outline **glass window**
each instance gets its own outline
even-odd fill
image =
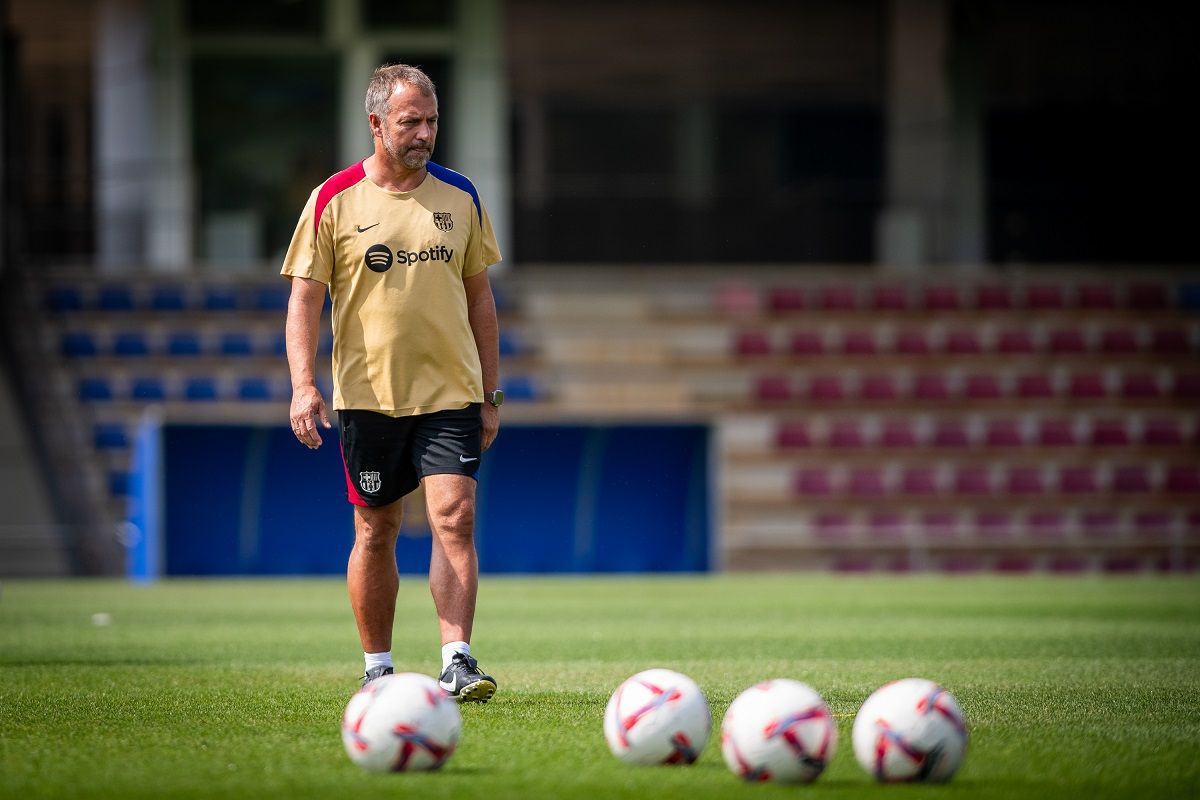
[[[289,35],[320,35],[324,22],[324,0],[256,0],[249,2],[242,0],[187,0],[187,19],[192,34],[252,35],[259,36],[266,34]]]
[[[363,28],[368,31],[376,29],[448,28],[453,26],[455,3],[442,1],[434,2],[427,0],[361,0],[361,8]]]

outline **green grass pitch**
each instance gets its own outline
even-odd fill
[[[4,581],[0,592],[0,798],[175,798],[661,798],[1118,798],[1200,797],[1200,582],[1192,578],[844,577],[798,574],[690,577],[483,578],[474,650],[501,686],[491,704],[463,707],[464,731],[458,751],[438,773],[375,775],[362,772],[343,754],[339,717],[361,674],[361,658],[343,584],[340,580],[167,581],[149,587],[97,581]],[[735,694],[763,678],[788,676],[809,683],[825,697],[840,722],[839,751],[824,774],[810,788],[744,784],[725,769],[714,734],[695,766],[630,768],[609,755],[600,727],[607,696],[625,676],[652,666],[672,667],[695,678],[710,700],[716,727]],[[849,732],[859,704],[880,684],[904,676],[924,676],[948,686],[966,711],[971,737],[966,763],[945,786],[880,786],[872,783],[853,758]],[[398,669],[434,673],[439,649],[432,606],[422,580],[406,579],[402,585],[395,641]],[[95,625],[94,614],[111,614],[111,623]]]

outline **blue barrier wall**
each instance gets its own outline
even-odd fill
[[[479,474],[477,540],[481,570],[488,573],[685,571],[709,569],[710,516],[708,429],[700,425],[544,426],[507,425],[483,460]],[[129,575],[145,580],[161,575],[342,574],[353,538],[352,511],[345,498],[344,469],[335,435],[316,452],[300,447],[286,427],[159,425],[150,420],[139,431],[132,484]],[[422,573],[427,569],[431,541],[426,530],[402,531],[396,556],[402,573]]]

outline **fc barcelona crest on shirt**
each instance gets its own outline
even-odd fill
[[[433,219],[436,226],[441,231],[447,232],[453,229],[454,224],[450,212],[433,212]]]
[[[369,493],[374,493],[379,491],[381,487],[380,471],[365,471],[360,473],[360,486],[363,491]]]

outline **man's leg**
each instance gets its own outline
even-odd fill
[[[469,643],[472,631],[478,584],[478,560],[474,543],[475,497],[476,481],[470,477],[452,474],[428,475],[424,480],[427,511],[433,536],[432,551],[429,573],[430,588],[438,615],[442,644],[457,641]]]
[[[402,499],[388,505],[374,508],[355,505],[355,542],[350,555],[347,570],[347,586],[363,649],[367,653],[379,653],[391,650],[392,633],[399,579],[396,562],[395,549],[402,518]]]
[[[469,644],[473,626],[478,585],[478,559],[474,543],[475,497],[476,481],[471,477],[454,474],[432,474],[424,479],[427,512],[433,536],[430,570],[430,588],[438,615],[444,662],[440,682],[451,695],[461,700],[488,701],[497,687],[494,678],[481,672],[475,659],[470,656]]]

